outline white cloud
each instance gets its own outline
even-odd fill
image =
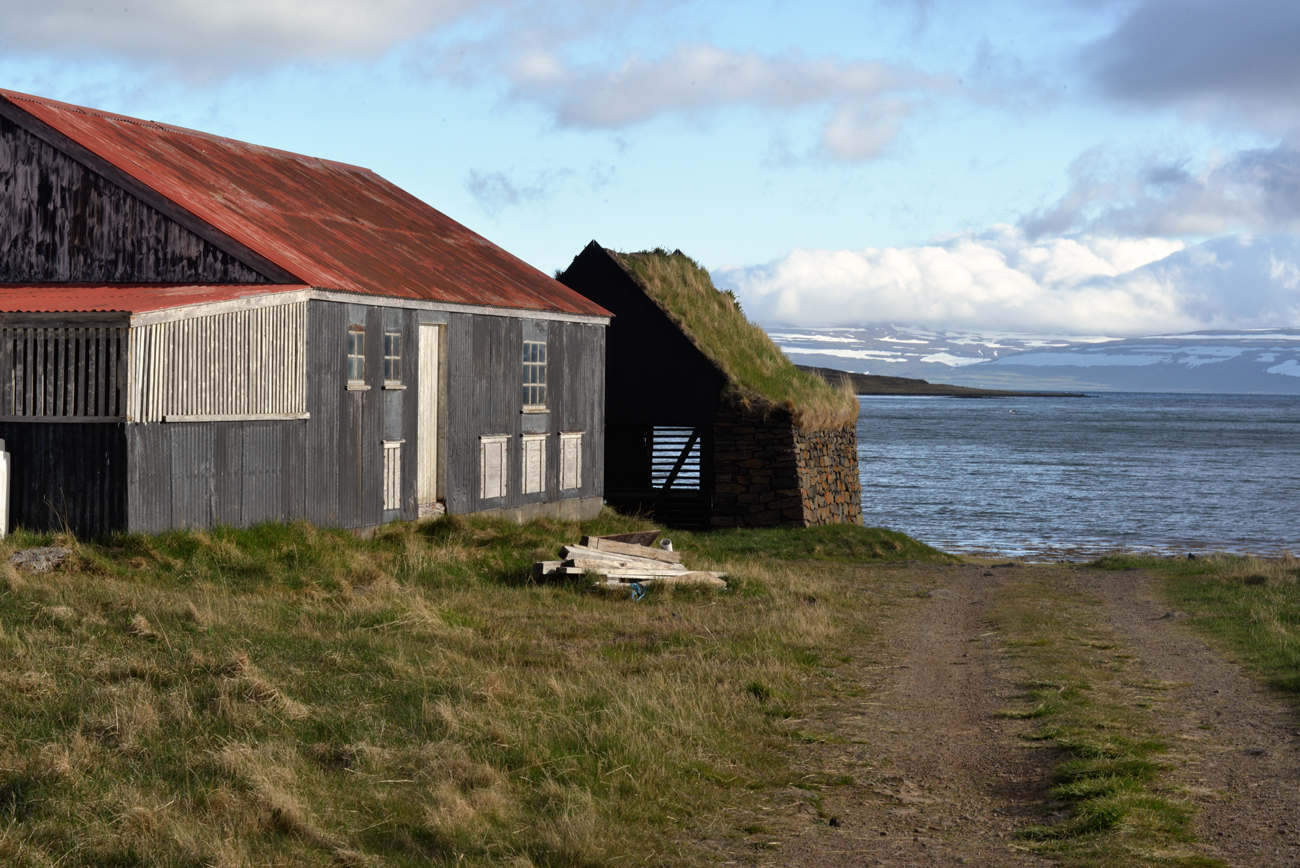
[[[656,58],[635,54],[609,62],[574,62],[566,55],[564,46],[510,50],[499,43],[481,43],[472,50],[443,55],[421,65],[426,74],[450,75],[467,83],[478,83],[486,77],[504,76],[508,83],[508,99],[540,105],[562,127],[589,129],[619,129],[666,115],[699,117],[733,106],[784,112],[824,106],[826,113],[820,138],[821,154],[839,160],[862,161],[877,157],[898,135],[904,119],[932,95],[955,89],[955,77],[928,74],[909,67],[877,61],[850,60],[834,57],[807,57],[797,52],[776,56],[753,51],[734,51],[703,43],[680,43]]]
[[[304,60],[314,61],[376,57],[417,35],[472,13],[482,14],[485,5],[468,0],[280,0],[124,0],[114,4],[96,0],[58,0],[36,3],[29,0],[0,0],[0,44],[8,53],[85,59],[85,55],[131,62],[144,67],[165,67],[181,70],[187,78],[199,80],[250,68],[266,68]],[[485,4],[488,9],[500,7],[503,2]]]
[[[1290,236],[1268,239],[1226,238],[1191,247],[1163,238],[1063,237],[1032,241],[1010,226],[1001,226],[981,235],[964,235],[923,246],[857,250],[798,250],[764,267],[721,267],[712,272],[719,285],[736,288],[748,313],[758,322],[810,327],[917,321],[936,328],[1076,334],[1131,334],[1190,331],[1199,329],[1272,327],[1300,323],[1300,291],[1287,283],[1290,272],[1276,263],[1300,261],[1300,243]]]

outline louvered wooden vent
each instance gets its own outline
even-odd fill
[[[10,375],[0,379],[0,415],[24,419],[49,418],[84,421],[113,420],[125,415],[126,399],[128,330],[124,327],[54,327],[23,326],[0,328],[0,362]]]

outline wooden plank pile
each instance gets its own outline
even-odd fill
[[[532,569],[535,579],[590,575],[595,578],[595,587],[613,589],[628,589],[635,585],[643,587],[662,584],[698,585],[721,589],[726,587],[726,573],[689,570],[681,564],[681,554],[672,550],[670,541],[666,540],[659,546],[652,545],[659,534],[658,530],[635,533],[595,537],[585,535],[578,544],[561,547],[562,560],[537,562]]]

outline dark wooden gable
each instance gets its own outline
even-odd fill
[[[633,425],[693,425],[713,422],[725,376],[601,246],[593,241],[557,279],[615,315],[607,331],[606,372],[606,407],[608,424]]]
[[[162,283],[261,284],[269,282],[265,276],[168,217],[160,211],[0,115],[0,283]]]
[[[593,240],[557,279],[614,314],[606,336],[605,403],[605,496],[608,503],[625,511],[644,512],[675,526],[708,526],[713,492],[713,427],[726,377],[605,249]]]

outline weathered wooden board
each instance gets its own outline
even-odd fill
[[[611,569],[676,573],[682,573],[688,571],[684,566],[666,564],[640,559],[569,558],[563,562],[563,566],[598,571],[606,571]]]
[[[609,589],[626,589],[634,581],[638,584],[649,586],[658,585],[700,585],[720,589],[727,587],[727,583],[720,575],[709,573],[688,573],[672,576],[653,576],[642,579],[630,579],[622,577],[612,577],[596,582],[594,586]]]
[[[662,531],[654,530],[649,531],[643,531],[609,535],[603,535],[599,538],[612,541],[647,547],[651,546],[660,535]]]
[[[587,536],[582,538],[581,544],[586,547],[605,552],[649,559],[670,563],[681,563],[681,553],[660,550],[645,546],[631,545],[601,538]]]

